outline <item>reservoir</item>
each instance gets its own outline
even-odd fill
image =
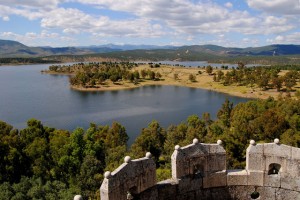
[[[244,98],[230,96],[226,94],[201,89],[173,86],[147,86],[129,90],[97,92],[81,92],[70,89],[68,76],[43,74],[40,71],[48,68],[49,64],[45,65],[4,66],[0,66],[0,120],[8,123],[19,129],[26,127],[27,120],[31,118],[35,118],[42,121],[43,125],[60,129],[66,129],[72,131],[78,127],[87,128],[91,122],[101,125],[110,125],[114,120],[120,123],[125,127],[130,138],[129,143],[131,144],[140,133],[142,128],[146,127],[153,120],[157,120],[162,127],[166,128],[172,124],[177,124],[187,119],[187,117],[193,114],[197,114],[201,117],[204,112],[209,112],[214,120],[223,102],[228,99],[235,105],[240,102],[244,102],[248,100]]]

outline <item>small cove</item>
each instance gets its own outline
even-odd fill
[[[116,91],[82,92],[69,89],[68,76],[41,74],[40,71],[48,68],[49,65],[25,65],[23,66],[4,66],[0,67],[0,89],[1,93],[0,104],[0,120],[4,121],[12,125],[16,128],[24,128],[28,119],[35,118],[42,121],[43,125],[62,129],[66,129],[71,131],[78,127],[88,128],[91,121],[100,125],[110,125],[114,121],[120,122],[125,127],[130,138],[129,143],[132,143],[135,138],[140,132],[142,128],[147,126],[151,121],[155,119],[165,128],[172,124],[177,124],[186,119],[189,115],[196,114],[201,116],[203,112],[209,112],[214,120],[217,112],[227,97],[235,105],[240,102],[249,101],[247,99],[207,90],[175,86],[148,86],[127,90]]]

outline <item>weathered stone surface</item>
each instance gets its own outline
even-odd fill
[[[154,162],[149,154],[144,158],[133,160],[127,157],[122,165],[112,173],[106,172],[100,191],[101,200],[119,200],[128,199],[127,192],[141,200],[222,200],[244,200],[251,199],[251,194],[259,194],[259,200],[279,199],[281,200],[300,199],[300,149],[281,144],[276,139],[277,143],[257,144],[253,140],[247,149],[246,160],[246,169],[242,170],[226,171],[226,153],[220,142],[217,144],[203,144],[198,142],[198,140],[193,140],[193,144],[182,147],[176,146],[171,158],[172,162],[172,178],[158,183],[156,183],[156,168]]]
[[[175,196],[178,190],[178,182],[177,182],[173,180],[167,180],[165,181],[160,182],[157,184],[158,196],[159,198],[157,199],[166,199],[171,198]]]
[[[231,170],[233,171],[228,171],[227,178],[227,184],[228,186],[241,185],[248,185],[248,172],[245,170]]]
[[[222,171],[218,172],[212,173],[207,176],[203,178],[203,188],[209,188],[218,187],[222,187],[227,185],[227,180],[226,171]]]
[[[224,149],[221,145],[215,144],[209,144],[195,143],[186,146],[174,151],[171,157],[172,161],[172,179],[180,179],[189,176],[194,176],[195,174],[199,174],[203,177],[206,177],[213,172],[216,172],[226,170],[226,153]]]
[[[281,177],[281,188],[285,189],[292,190],[300,192],[300,178],[296,178],[292,176],[288,175],[288,176]]]
[[[113,200],[126,199],[129,192],[133,196],[138,194],[143,191],[155,185],[156,183],[156,168],[155,164],[153,160],[148,158],[143,158],[135,160],[130,161],[127,159],[129,163],[124,163],[118,168],[113,172],[111,173],[110,177],[104,179],[100,189],[101,200]]]
[[[264,176],[264,186],[269,187],[273,187],[277,188],[280,187],[280,176],[279,174],[269,175],[267,174],[269,173],[265,173]]]
[[[188,192],[189,191],[200,190],[203,186],[203,178],[199,176],[194,176],[196,177],[186,177],[179,180],[178,189],[184,193]]]
[[[280,189],[276,189],[276,200],[296,200],[300,199],[300,194],[299,192],[287,190],[279,188]]]
[[[248,185],[251,186],[263,186],[264,184],[264,172],[262,171],[258,171],[250,170],[252,171],[248,171]]]
[[[246,169],[249,170],[264,170],[265,167],[264,162],[264,157],[262,156],[264,151],[264,148],[262,144],[257,144],[255,145],[249,145],[246,152]]]
[[[292,151],[291,155],[292,153],[291,158],[293,159],[300,160],[300,148],[298,148],[292,147]]]
[[[267,155],[272,156],[274,155],[278,157],[290,158],[291,156],[291,148],[293,147],[282,144],[267,143],[263,144],[264,148],[264,154]]]
[[[260,194],[260,200],[276,200],[276,188],[268,187],[259,187],[261,188],[257,188],[257,190]]]

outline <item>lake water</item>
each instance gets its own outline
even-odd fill
[[[238,64],[219,63],[209,63],[206,61],[180,61],[182,62],[176,61],[159,61],[157,62],[153,62],[151,63],[158,64],[164,64],[173,66],[177,66],[194,67],[205,67],[210,65],[211,66],[215,68],[221,68],[223,66],[228,66],[228,68],[237,68]],[[256,64],[247,64],[246,67],[250,67],[257,66]],[[146,62],[140,61],[142,63],[144,63]],[[138,64],[139,62],[139,61],[137,62]]]
[[[77,127],[87,128],[91,122],[101,125],[111,124],[114,120],[125,126],[130,139],[129,143],[132,143],[143,127],[145,127],[154,119],[158,120],[162,126],[166,128],[172,124],[177,124],[186,119],[190,115],[195,114],[202,116],[203,111],[211,113],[212,118],[215,118],[217,112],[226,98],[227,98],[235,104],[247,101],[246,99],[206,90],[174,86],[147,86],[130,90],[98,92],[81,92],[69,89],[68,76],[41,74],[40,70],[47,69],[49,65],[27,65],[23,66],[0,66],[0,120],[4,121],[12,125],[16,128],[24,128],[28,119],[35,118],[42,121],[44,125],[61,129],[73,130]]]

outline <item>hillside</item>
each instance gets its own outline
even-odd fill
[[[94,53],[94,52],[87,49],[82,49],[74,47],[63,47],[59,48],[45,47],[30,47],[23,44],[15,41],[5,40],[0,40],[0,57],[4,58],[5,57],[36,57],[54,55],[81,55],[89,53]]]
[[[40,57],[46,60],[55,60],[64,62],[75,61],[97,61],[102,59],[121,60],[136,60],[161,61],[159,60],[195,61],[204,60],[213,62],[230,63],[235,63],[241,61],[248,63],[273,64],[276,63],[288,63],[292,64],[299,63],[300,59],[300,45],[279,45],[281,44],[258,47],[251,47],[243,48],[225,47],[214,45],[197,45],[176,47],[172,46],[139,45],[115,45],[111,44],[103,45],[97,45],[82,47],[62,47],[58,48],[48,47],[30,47],[16,41],[4,40],[0,40],[0,58],[25,57]]]
[[[51,47],[30,47],[16,41],[6,40],[0,40],[0,57],[4,58],[7,57],[39,57],[43,56],[64,55],[81,55],[101,53],[114,52],[131,50],[142,49],[155,49],[159,48],[163,49],[174,48],[170,46],[161,46],[163,47],[152,45],[116,45],[110,44],[106,45],[78,47],[59,47],[55,48]]]

